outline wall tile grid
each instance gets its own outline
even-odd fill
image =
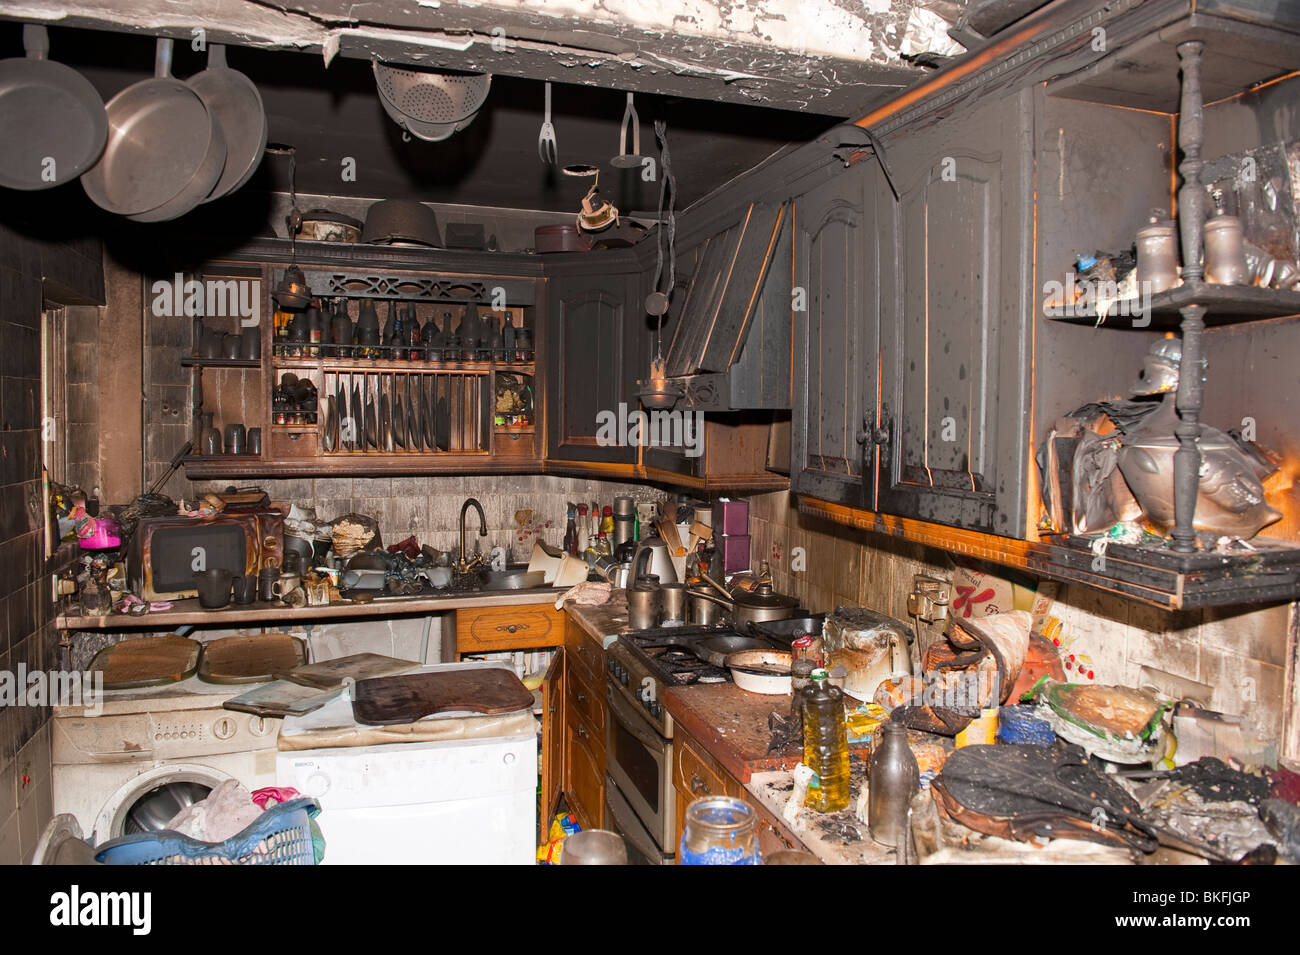
[[[1288,662],[1296,651],[1293,636],[1297,611],[1296,604],[1172,613],[1080,586],[1062,585],[1050,613],[1062,621],[1062,656],[1073,659],[1072,678],[1128,685],[1201,685],[1195,688],[1213,709],[1245,716],[1260,737],[1284,743],[1284,732],[1294,733],[1296,687],[1287,685]],[[767,559],[778,590],[794,595],[812,610],[828,610],[839,604],[867,606],[907,621],[906,600],[915,573],[951,579],[952,563],[943,552],[801,514],[790,492],[775,492],[751,498],[752,563]],[[1281,751],[1295,756],[1284,744]]]
[[[487,553],[495,545],[509,548],[512,560],[526,563],[537,536],[557,547],[564,541],[567,502],[612,505],[615,496],[629,495],[638,501],[660,500],[665,493],[653,487],[565,477],[504,475],[490,476],[364,478],[328,478],[257,481],[275,501],[314,505],[319,519],[328,520],[353,512],[376,518],[384,545],[393,544],[413,535],[422,543],[443,551],[457,548],[460,508],[467,498],[473,497],[483,505],[489,536],[478,537],[478,518],[472,511],[467,517],[467,545]],[[188,482],[186,494],[194,496],[227,487],[228,481]]]
[[[102,255],[97,241],[52,242],[30,237],[33,233],[0,224],[0,375],[0,671],[15,672],[21,665],[29,672],[53,668],[58,659],[51,591],[43,571],[40,430],[42,396],[40,339],[42,299],[70,303],[103,299]],[[0,864],[28,861],[51,812],[49,710],[47,706],[9,705],[0,707]]]

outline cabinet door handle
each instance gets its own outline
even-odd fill
[[[576,702],[581,703],[585,703],[587,700],[587,695],[580,691],[575,691],[575,698]]]
[[[712,795],[712,791],[708,785],[704,782],[698,774],[693,773],[691,777],[690,784],[691,792],[697,795],[704,794]]]
[[[495,629],[499,632],[507,632],[513,634],[520,631],[529,629],[530,625],[526,624],[511,624],[507,625],[498,625]]]
[[[864,414],[862,429],[856,437],[857,443],[865,446],[869,444],[876,445],[883,445],[888,444],[890,437],[890,430],[888,426],[878,421],[872,413]]]
[[[585,728],[579,723],[576,727],[576,732],[579,737],[583,739],[589,738],[589,735]]]

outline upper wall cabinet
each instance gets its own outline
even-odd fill
[[[876,509],[882,512],[1014,537],[1025,534],[1030,400],[1032,288],[1032,99],[1027,90],[948,117],[923,129],[902,133],[889,143],[888,153],[899,193],[899,203],[878,202],[879,249],[886,255],[880,272],[880,369]],[[859,393],[849,390],[850,401],[860,402]]]
[[[637,343],[631,315],[640,313],[641,281],[639,268],[631,257],[592,253],[566,257],[573,262],[547,264],[547,367],[554,394],[548,405],[547,461],[635,463],[637,448],[610,442],[601,437],[602,414],[618,416],[620,402],[627,403],[635,385],[629,379],[629,346]]]
[[[878,291],[880,259],[876,223],[881,213],[877,208],[882,178],[875,163],[863,162],[847,169],[831,167],[808,177],[794,201],[793,284],[791,299],[793,322],[792,488],[798,493],[851,506],[873,508],[874,473],[864,483],[864,464],[874,464],[875,446],[869,441],[876,410],[879,321]]]

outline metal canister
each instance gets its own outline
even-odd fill
[[[1219,215],[1207,220],[1203,227],[1205,247],[1205,274],[1207,281],[1218,284],[1229,285],[1249,284],[1249,274],[1244,250],[1242,224],[1237,216]]]
[[[1175,226],[1172,222],[1152,220],[1151,224],[1137,232],[1136,240],[1137,254],[1137,278],[1153,295],[1171,288],[1178,282],[1177,256],[1178,242]]]

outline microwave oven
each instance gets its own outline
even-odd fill
[[[127,579],[129,588],[146,601],[182,599],[198,595],[193,574],[206,569],[225,569],[237,576],[255,574],[272,560],[279,566],[283,551],[283,512],[273,509],[261,509],[232,514],[229,509],[214,518],[207,519],[173,516],[149,517],[140,520],[128,547],[127,558]]]

